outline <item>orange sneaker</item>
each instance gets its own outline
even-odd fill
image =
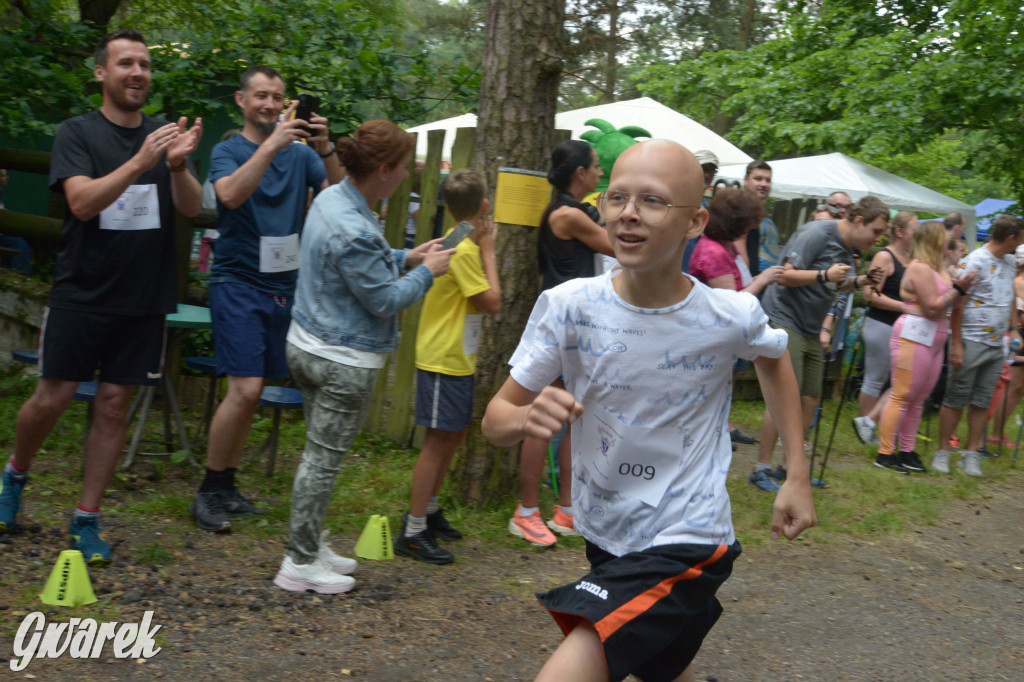
[[[539,511],[525,517],[520,515],[517,507],[516,512],[509,522],[508,527],[510,534],[522,538],[532,544],[543,546],[552,546],[557,542],[557,538],[546,527]]]
[[[987,438],[988,443],[998,446],[1001,445],[1005,447],[1012,448],[1016,448],[1016,443],[1015,443],[1007,437],[1005,435],[1000,438],[994,435],[992,435]]]
[[[954,434],[949,440],[950,447],[958,449],[960,448],[960,442],[958,436]]]
[[[573,516],[565,512],[562,507],[558,505],[554,505],[554,513],[552,519],[547,522],[547,526],[556,533],[563,536],[579,536],[579,533],[574,530],[574,520]]]

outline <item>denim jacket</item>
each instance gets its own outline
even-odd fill
[[[292,313],[293,319],[307,331],[327,343],[372,352],[391,352],[397,349],[399,337],[397,313],[422,298],[433,283],[433,275],[426,266],[419,265],[401,278],[400,273],[405,267],[406,251],[391,248],[360,191],[347,179],[328,188],[318,195],[310,208],[301,237],[300,268]]]

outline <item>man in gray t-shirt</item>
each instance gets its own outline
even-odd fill
[[[846,215],[837,220],[814,221],[799,228],[781,252],[785,270],[777,286],[769,286],[762,297],[762,304],[773,325],[786,331],[789,338],[788,349],[800,390],[804,432],[808,429],[820,399],[823,373],[823,351],[819,337],[823,322],[839,292],[863,286],[880,278],[882,268],[876,268],[860,278],[852,270],[851,248],[869,248],[888,225],[889,210],[879,199],[868,196],[850,208]],[[771,468],[771,454],[777,438],[777,430],[766,410],[763,423],[758,462],[749,478],[752,484],[764,491],[776,491],[779,486],[773,479],[785,479],[785,472],[781,467],[773,472]]]

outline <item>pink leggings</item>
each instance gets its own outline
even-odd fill
[[[922,415],[923,403],[934,387],[941,372],[948,329],[947,320],[940,321],[933,344],[928,346],[900,337],[905,316],[901,316],[894,325],[890,343],[892,367],[892,395],[882,414],[879,425],[879,454],[890,455],[895,453],[895,435],[899,433],[899,452],[912,452],[915,447],[917,431]]]

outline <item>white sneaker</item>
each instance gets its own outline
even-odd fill
[[[326,542],[329,535],[329,531],[325,530],[321,532],[318,554],[318,558],[328,567],[334,572],[340,575],[348,575],[354,572],[358,565],[357,561],[337,554],[332,549]]]
[[[351,577],[337,574],[319,558],[310,564],[296,564],[286,555],[280,569],[273,581],[275,585],[285,590],[292,591],[312,591],[323,594],[335,594],[350,591],[355,585],[355,580]]]
[[[933,458],[930,466],[936,471],[943,474],[949,474],[949,459],[950,455],[947,450],[939,450],[934,453]]]
[[[978,477],[982,477],[982,472],[979,463],[980,456],[978,452],[974,451],[962,451],[960,460],[958,462],[958,466],[968,475]]]
[[[856,435],[862,443],[871,444],[876,426],[872,419],[868,416],[853,417],[853,423]]]

